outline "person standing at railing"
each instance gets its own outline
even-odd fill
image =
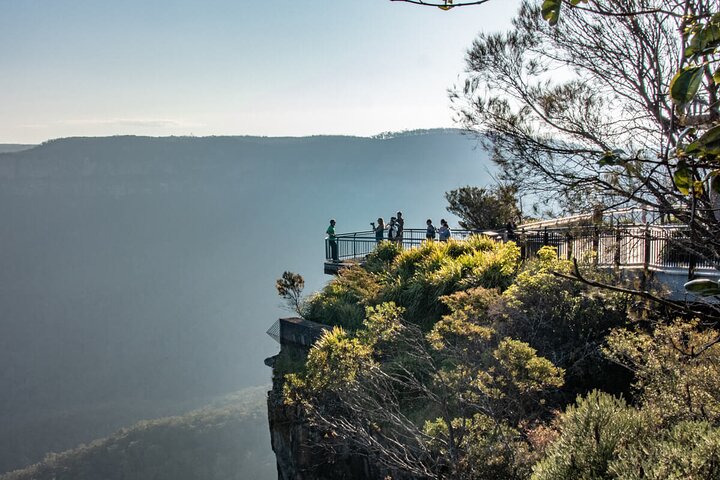
[[[451,237],[452,233],[446,220],[441,218],[441,225],[438,229],[438,233],[439,241],[443,242],[447,242]]]
[[[436,227],[432,224],[432,220],[428,219],[426,222],[427,226],[426,233],[426,240],[431,241],[435,240],[436,236],[436,231],[437,231]]]
[[[384,238],[384,232],[386,227],[385,226],[383,218],[377,218],[377,227],[374,222],[371,222],[371,225],[375,234],[376,243],[380,243]]]
[[[402,245],[404,226],[404,220],[402,216],[402,212],[398,210],[397,215],[397,226],[398,224],[397,242],[401,245]]]
[[[330,224],[326,231],[327,237],[328,242],[330,247],[332,260],[335,262],[339,262],[338,248],[337,237],[335,231],[335,227],[336,223],[335,219],[330,219]]]
[[[387,239],[392,242],[397,242],[398,238],[398,223],[397,225],[396,217],[392,216],[394,217],[391,217],[390,222],[388,226],[388,230]]]

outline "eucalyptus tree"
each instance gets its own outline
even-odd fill
[[[541,197],[559,200],[567,211],[601,207],[642,206],[658,210],[690,226],[690,241],[683,245],[715,262],[720,256],[720,107],[718,102],[720,27],[720,6],[718,0],[606,0],[554,2],[547,0],[541,4],[524,1],[509,32],[479,35],[467,53],[467,76],[464,84],[450,92],[461,125],[478,133],[505,176]],[[559,5],[563,3],[574,8],[565,8],[558,22]]]

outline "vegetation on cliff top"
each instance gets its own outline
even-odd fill
[[[570,272],[571,263],[559,259],[552,248],[543,248],[536,260],[521,265],[516,245],[477,237],[465,243],[428,243],[418,250],[400,251],[395,244],[384,243],[369,257],[366,266],[348,268],[304,304],[305,317],[334,325],[311,349],[305,366],[286,376],[285,402],[301,405],[328,449],[348,449],[369,457],[392,473],[420,478],[569,478],[633,478],[628,473],[671,450],[692,456],[682,475],[713,472],[718,394],[715,382],[699,372],[720,373],[719,346],[706,344],[716,333],[691,322],[662,323],[659,317],[648,323],[649,306],[632,307],[625,295],[597,290],[554,274]],[[687,352],[699,353],[693,359],[671,349],[683,338]],[[689,445],[680,441],[697,430],[705,435]],[[629,404],[600,389],[631,399]],[[666,371],[680,372],[670,379]],[[630,370],[636,373],[632,388]]]
[[[348,268],[304,304],[305,317],[334,325],[310,350],[306,364],[285,376],[285,402],[301,406],[321,439],[320,447],[365,455],[399,478],[524,479],[629,478],[716,478],[720,473],[720,387],[720,344],[711,342],[719,333],[696,321],[667,319],[650,305],[630,304],[628,296],[595,289],[555,274],[570,272],[571,262],[558,259],[552,247],[543,248],[536,259],[520,265],[516,245],[477,237],[466,242],[428,243],[416,250],[400,251],[395,244],[384,243],[369,257],[366,266]],[[588,269],[585,275],[600,275]]]
[[[393,245],[382,245],[363,267],[350,268],[306,304],[306,317],[335,326],[311,348],[305,368],[286,377],[285,401],[302,406],[326,447],[368,455],[395,477],[482,479],[720,479],[720,337],[716,304],[686,310],[682,319],[652,304],[571,281],[570,266],[545,249],[535,261],[520,266],[510,244],[491,246],[472,239],[468,244],[428,245],[412,252],[400,252]],[[689,227],[684,242],[678,246],[717,264],[720,234],[719,105],[720,19],[716,2],[603,0],[524,3],[511,32],[479,36],[468,53],[468,81],[451,94],[465,127],[481,132],[504,181],[548,199],[552,206],[568,210],[591,211],[619,206],[641,206],[673,216]],[[568,73],[560,82],[551,79],[558,68]],[[617,277],[604,280],[617,286]],[[582,272],[587,279],[598,272]]]

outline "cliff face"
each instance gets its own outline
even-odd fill
[[[282,386],[278,389],[273,388],[268,397],[268,413],[272,447],[276,457],[279,480],[334,480],[338,479],[355,480],[383,478],[386,477],[369,463],[367,457],[339,452],[332,452],[317,446],[321,440],[319,432],[309,425],[300,407],[282,404]]]
[[[296,362],[305,360],[309,348],[322,332],[324,326],[298,319],[282,319],[278,322],[276,331],[272,336],[280,342],[281,350],[277,356],[267,359],[265,363],[273,368],[273,388],[268,394],[268,416],[272,448],[277,458],[278,480],[361,480],[393,477],[378,468],[366,456],[352,453],[342,448],[325,449],[319,445],[327,442],[322,433],[310,425],[300,406],[285,404],[283,399],[284,369],[279,366],[291,359]]]

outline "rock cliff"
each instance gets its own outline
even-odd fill
[[[279,480],[357,480],[387,478],[399,478],[380,469],[366,456],[344,450],[336,445],[330,450],[327,442],[322,433],[310,425],[300,406],[285,404],[283,396],[285,365],[304,361],[311,345],[322,333],[324,326],[296,318],[279,320],[268,333],[279,341],[281,350],[279,354],[266,360],[266,364],[273,369],[273,388],[268,394],[268,416],[272,447],[276,457]]]

